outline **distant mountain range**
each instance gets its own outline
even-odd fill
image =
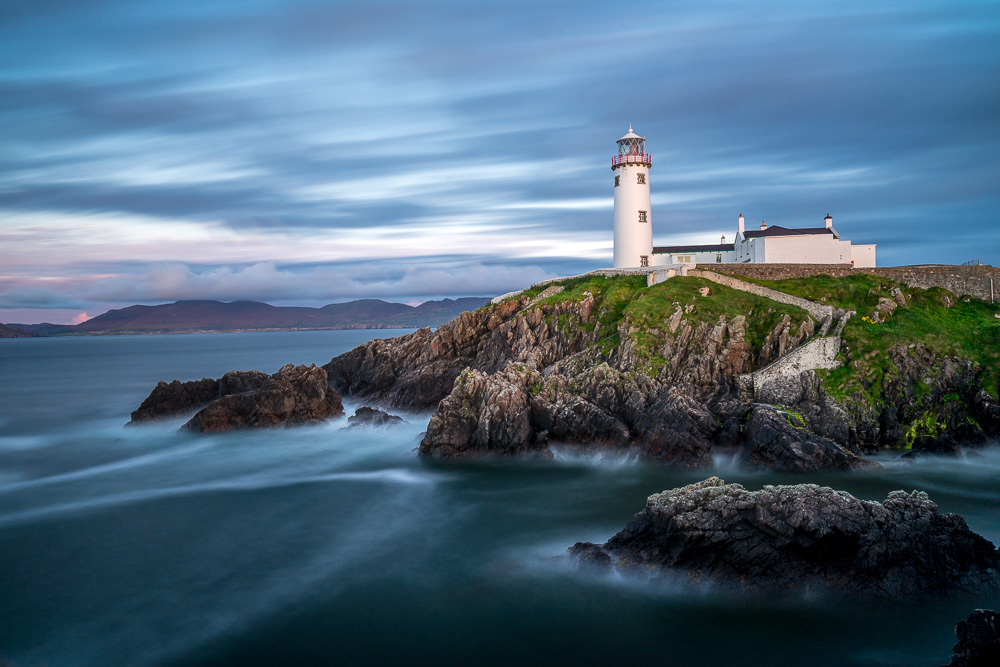
[[[26,329],[0,324],[0,338],[10,338],[33,337],[39,335],[27,330]]]
[[[462,312],[479,308],[489,301],[489,297],[465,297],[454,300],[429,301],[416,306],[373,299],[366,299],[327,305],[320,308],[298,307],[279,307],[255,301],[224,302],[203,300],[178,302],[154,306],[138,305],[112,310],[77,325],[39,324],[20,324],[0,325],[0,337],[45,336],[75,334],[138,334],[278,330],[317,329],[405,328],[440,325],[452,319]]]

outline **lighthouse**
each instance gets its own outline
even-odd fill
[[[614,246],[613,267],[618,268],[649,266],[653,250],[649,177],[651,157],[646,151],[644,138],[634,133],[630,124],[627,134],[617,140],[618,150],[612,161],[612,169],[614,177]]]

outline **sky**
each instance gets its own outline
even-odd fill
[[[877,244],[879,265],[1000,261],[996,216],[1000,206],[1000,2],[710,1],[610,2],[205,0],[0,0],[0,323],[74,322],[124,305],[166,303],[181,299],[258,300],[280,305],[319,305],[363,297],[415,303],[432,298],[497,295],[551,277],[576,274],[612,264],[612,157],[629,123],[648,140],[655,244],[710,243],[735,234],[738,213],[751,225],[818,226],[829,212],[842,239]]]

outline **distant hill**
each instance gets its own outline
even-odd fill
[[[255,301],[224,302],[203,300],[178,302],[155,306],[136,305],[109,311],[77,325],[29,324],[0,325],[6,330],[22,331],[21,335],[108,334],[139,334],[226,331],[318,329],[402,328],[440,325],[464,311],[479,308],[489,301],[489,297],[466,297],[455,300],[430,301],[416,306],[370,299],[327,305],[320,308],[298,307],[279,307]]]
[[[34,337],[38,335],[29,330],[22,328],[0,324],[0,338],[11,338]]]

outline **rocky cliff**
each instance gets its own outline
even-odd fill
[[[749,464],[787,470],[860,467],[866,463],[859,455],[884,446],[912,446],[939,437],[959,444],[1000,434],[1000,408],[996,400],[996,369],[938,334],[922,342],[912,330],[892,331],[894,322],[926,319],[954,306],[952,314],[972,318],[985,332],[987,345],[999,332],[984,326],[997,307],[969,303],[911,290],[908,298],[896,285],[867,275],[862,298],[837,300],[860,291],[854,278],[836,279],[825,294],[798,294],[844,311],[857,304],[861,316],[823,325],[844,341],[836,360],[843,368],[767,375],[767,383],[754,385],[752,374],[820,335],[817,323],[801,308],[697,278],[675,278],[647,288],[644,276],[585,276],[523,293],[461,316],[433,331],[427,328],[396,339],[374,340],[332,360],[324,367],[337,390],[388,407],[434,411],[420,449],[422,455],[451,458],[490,455],[547,455],[553,442],[593,448],[631,449],[648,458],[685,466],[708,464],[713,449],[723,448]],[[933,424],[930,433],[920,431],[919,419]]]

